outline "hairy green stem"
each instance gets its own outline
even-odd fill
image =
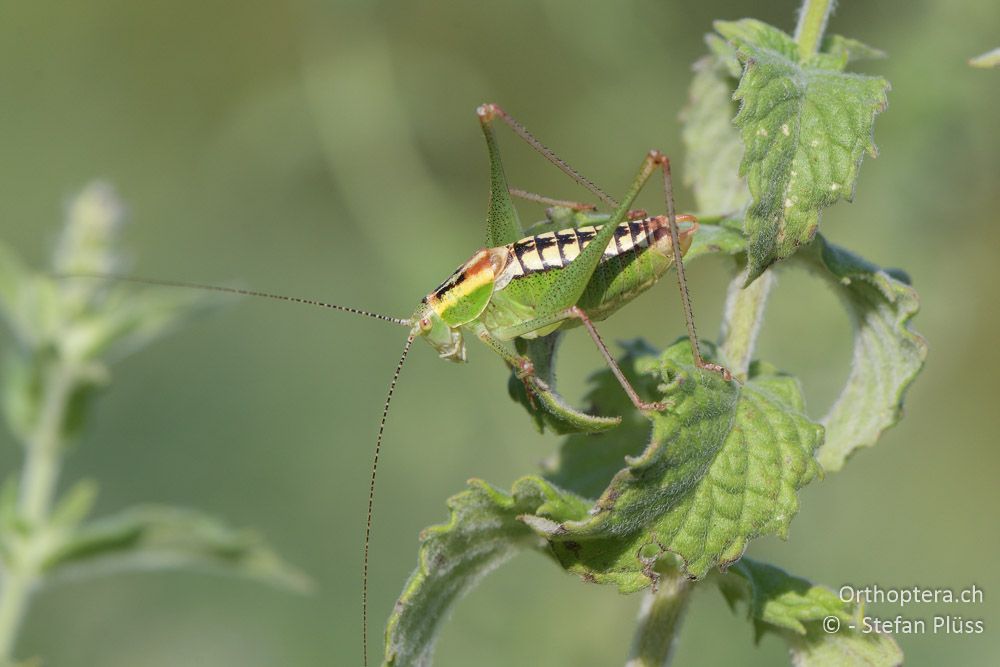
[[[738,377],[745,378],[751,361],[757,339],[763,320],[763,314],[769,294],[775,282],[773,271],[767,270],[747,287],[743,287],[746,277],[745,271],[739,273],[731,282],[728,289],[722,326],[720,347],[731,372]]]
[[[12,659],[17,637],[37,582],[38,570],[48,535],[48,520],[56,489],[62,460],[63,439],[62,435],[68,403],[75,385],[72,372],[65,365],[56,365],[46,376],[42,407],[36,427],[25,444],[26,459],[19,485],[18,514],[28,525],[27,535],[18,543],[16,552],[4,572],[0,594],[0,664],[5,664]]]
[[[794,37],[799,49],[799,54],[803,60],[816,54],[825,31],[828,19],[834,7],[834,0],[804,0],[800,11],[799,18]]]
[[[658,591],[647,593],[642,605],[629,659],[625,667],[666,667],[670,663],[676,643],[676,639],[690,598],[692,584],[684,575],[678,574],[661,578]]]

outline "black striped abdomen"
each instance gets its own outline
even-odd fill
[[[508,268],[513,279],[552,269],[563,268],[576,259],[600,231],[601,226],[585,226],[540,234],[524,238],[508,246],[512,258]],[[622,222],[617,227],[611,241],[604,251],[602,264],[616,258],[625,259],[630,258],[669,235],[666,221],[662,216],[640,220]]]

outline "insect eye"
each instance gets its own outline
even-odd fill
[[[431,323],[429,319],[427,318],[422,318],[420,321],[420,325],[421,329],[425,330],[425,331],[430,329],[431,327]]]

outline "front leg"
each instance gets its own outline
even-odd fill
[[[613,374],[635,407],[642,412],[661,412],[670,406],[665,402],[647,402],[642,400],[623,372],[597,331],[593,323],[583,310],[577,306],[572,306],[560,312],[546,317],[534,319],[516,326],[503,329],[501,335],[505,337],[515,337],[569,319],[578,319],[586,329],[601,353]]]
[[[549,390],[548,385],[535,375],[535,369],[534,364],[530,358],[518,354],[510,349],[500,340],[491,334],[485,326],[481,325],[474,328],[475,335],[503,358],[506,363],[514,369],[515,375],[518,379],[523,381],[530,397],[534,389],[545,391]]]

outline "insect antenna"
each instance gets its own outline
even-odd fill
[[[368,667],[367,643],[368,581],[369,546],[372,529],[376,476],[383,435],[392,397],[403,366],[414,339],[414,335],[410,334],[407,339],[391,380],[387,394],[378,431],[372,464],[364,542],[362,590],[362,614],[363,666]]]
[[[142,277],[96,274],[73,273],[75,274],[59,274],[54,277],[61,279],[78,278],[90,278],[142,284],[219,292],[245,296],[265,298],[326,308],[363,316],[404,326],[411,326],[412,322],[408,319],[398,318],[356,308],[310,299],[246,289],[180,281],[156,279]]]
[[[141,277],[91,273],[55,274],[56,279],[88,278],[159,286],[201,290],[264,298],[321,307],[359,315],[408,327],[412,325],[412,320],[389,316],[352,307],[310,299],[246,289],[181,281],[157,279]],[[373,514],[377,469],[383,436],[391,402],[398,379],[415,337],[411,333],[407,339],[391,380],[384,405],[377,436],[372,463],[364,543],[362,580],[363,664],[367,667],[367,647],[368,575],[369,551],[373,520]]]

